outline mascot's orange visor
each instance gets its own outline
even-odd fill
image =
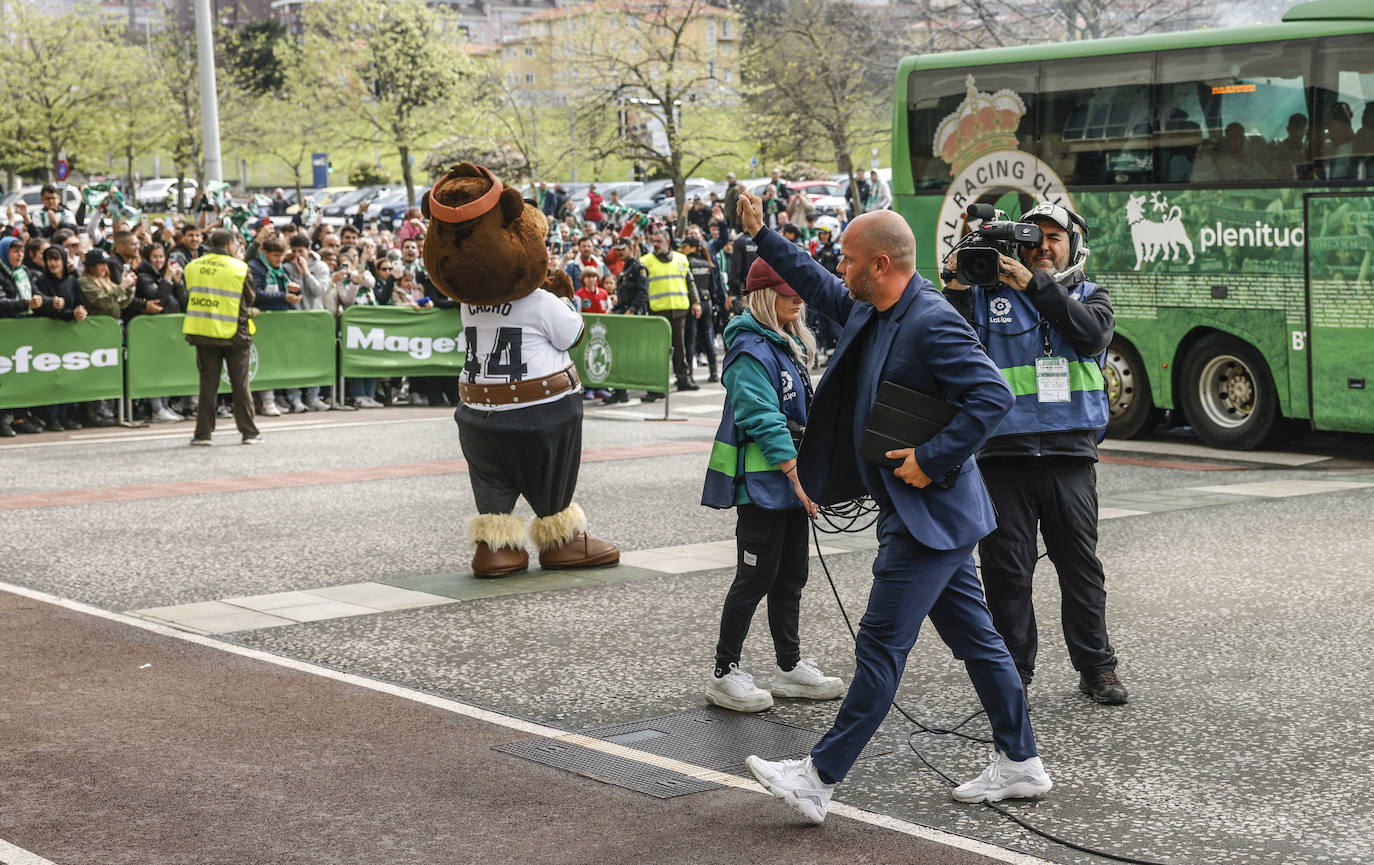
[[[496,206],[504,187],[487,167],[477,166],[492,183],[491,189],[475,200],[455,207],[442,204],[436,199],[435,194],[447,178],[442,179],[425,193],[429,200],[429,209],[432,216],[440,221],[448,223],[462,223],[484,215]]]

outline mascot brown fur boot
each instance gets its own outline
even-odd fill
[[[582,316],[539,285],[548,277],[545,216],[483,167],[464,162],[452,168],[424,197],[421,210],[431,221],[424,242],[424,262],[430,278],[444,294],[460,303],[467,354],[460,380],[460,404],[455,414],[478,512],[469,522],[469,538],[475,549],[471,567],[478,577],[499,577],[523,571],[528,565],[523,523],[512,513],[517,499],[523,496],[537,515],[528,528],[543,567],[560,569],[609,565],[619,561],[619,548],[586,532],[586,516],[573,499],[580,463],[583,402],[577,372],[568,353],[583,338]]]

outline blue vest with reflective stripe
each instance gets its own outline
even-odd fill
[[[1043,317],[1024,293],[1006,286],[1000,286],[995,292],[973,287],[975,329],[989,356],[1002,372],[1016,399],[1012,410],[992,433],[991,437],[1084,429],[1102,429],[1109,421],[1109,409],[1101,368],[1106,352],[1094,357],[1080,354],[1067,339],[1051,327],[1039,325]],[[1070,402],[1041,402],[1038,397],[1035,360],[1045,355],[1045,334],[1053,356],[1067,358],[1069,370]],[[1096,284],[1083,280],[1069,290],[1070,299],[1084,301],[1097,290]]]
[[[790,480],[775,464],[769,463],[758,444],[751,440],[744,440],[734,420],[733,407],[727,396],[713,446],[702,496],[702,505],[718,508],[734,507],[736,484],[743,480],[748,496],[755,505],[770,510],[782,510],[802,507]],[[744,334],[733,343],[722,364],[722,372],[739,356],[746,353],[762,364],[779,397],[782,413],[789,419],[805,427],[811,392],[810,378],[792,357],[760,334]]]

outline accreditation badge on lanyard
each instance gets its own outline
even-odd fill
[[[1068,359],[1063,357],[1052,356],[1048,323],[1041,321],[1041,333],[1045,352],[1045,356],[1038,357],[1035,364],[1038,401],[1042,403],[1071,402],[1071,397]]]

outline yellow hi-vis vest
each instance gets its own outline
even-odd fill
[[[237,332],[244,281],[248,271],[247,264],[233,257],[212,253],[200,257],[188,263],[183,273],[189,296],[182,330],[184,334],[192,334],[221,339],[232,339]],[[250,334],[253,328],[250,320]]]
[[[652,312],[671,310],[685,310],[690,308],[688,281],[692,279],[690,266],[685,256],[677,252],[672,252],[669,262],[662,262],[651,252],[641,257],[640,261],[647,271],[649,307]]]

